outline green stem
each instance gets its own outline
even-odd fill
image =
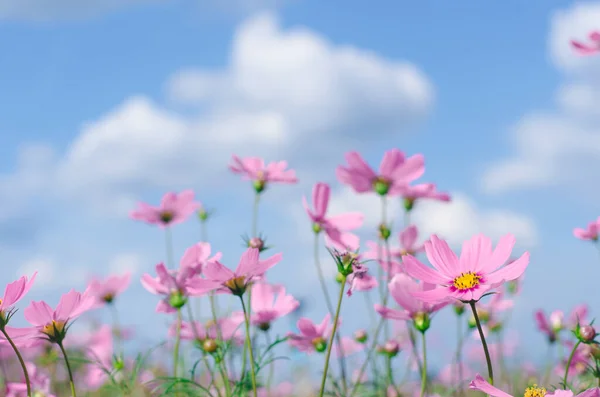
[[[178,373],[179,353],[180,348],[181,332],[182,318],[181,309],[177,309],[176,330],[176,336],[173,354],[173,378],[177,378]]]
[[[209,296],[209,300],[211,309],[211,313],[219,343],[220,344],[224,343],[219,323],[218,324],[217,311],[218,311],[215,293],[211,292]],[[222,357],[218,364],[220,373],[222,377],[222,381],[224,382],[226,390],[226,396],[228,397],[231,395],[231,391],[227,368],[226,361],[224,357]]]
[[[70,364],[68,359],[67,354],[62,344],[63,343],[58,343],[58,345],[62,353],[65,360],[66,367],[68,372],[72,397],[76,397],[75,385],[74,382],[73,375]]]
[[[272,381],[274,374],[274,368],[275,370],[274,362],[269,363],[269,370],[266,388],[267,386],[267,392],[270,396],[271,391],[271,387]],[[268,330],[264,332],[266,340],[267,345],[267,349],[272,343],[269,332]]]
[[[28,372],[23,358],[21,354],[16,346],[6,331],[4,326],[0,330],[13,349],[19,361],[22,368],[26,384],[27,390],[27,396],[32,397],[31,384]],[[5,381],[6,383],[6,378]]]
[[[256,193],[253,206],[252,220],[251,231],[251,238],[256,237],[258,237],[257,234],[258,210],[259,209],[260,197],[260,193]]]
[[[544,376],[542,385],[547,385],[548,383],[552,367],[553,361],[553,344],[549,342],[548,347],[548,356],[546,362],[546,367],[545,374]]]
[[[173,268],[174,264],[173,243],[172,238],[172,234],[171,230],[169,226],[168,225],[165,229],[165,239],[166,255],[166,259],[167,265],[169,268]]]
[[[570,366],[576,350],[581,343],[579,339],[576,344],[574,346],[571,352],[566,365],[565,373],[563,381],[563,385],[566,390],[567,388],[567,383]]]
[[[332,317],[334,314],[334,310],[325,280],[319,257],[319,234],[315,232],[314,247],[314,260],[318,275],[318,277],[327,308]],[[342,381],[342,385],[344,393],[347,393],[347,380],[345,360],[343,348],[339,334],[336,334],[336,343],[340,352],[338,359],[339,363]]]
[[[340,289],[337,306],[335,314],[333,321],[333,326],[332,333],[329,340],[327,350],[326,356],[319,397],[323,397],[324,395],[327,376],[329,366],[329,362],[332,350],[334,339],[337,329],[339,317],[341,309],[346,281],[347,276],[342,276],[341,284]]]
[[[424,397],[427,383],[427,360],[426,341],[426,337],[425,332],[422,332],[422,346],[423,364],[423,368],[421,378],[421,392],[419,396]]]
[[[469,303],[473,313],[481,340],[486,358],[487,365],[488,369],[489,382],[492,386],[494,381],[493,371],[490,354],[488,348],[479,317],[476,308],[475,301],[471,300]]]
[[[250,358],[251,376],[254,397],[257,397],[257,387],[255,365],[253,351],[251,344],[250,335],[250,315],[247,310],[246,305],[244,301],[243,296],[240,296],[240,300],[242,305],[243,313],[244,311],[244,316],[246,335],[246,345],[248,349]],[[245,375],[242,371],[242,377]]]
[[[117,348],[121,355],[120,359],[124,359],[124,350],[123,341],[121,335],[121,330],[119,318],[117,309],[113,301],[109,305],[110,309],[113,319],[113,335],[115,336]]]
[[[462,356],[463,344],[466,336],[463,332],[462,327],[463,321],[462,315],[457,315],[457,348],[456,355],[457,377],[456,381],[457,389],[457,394],[462,396],[463,367],[462,369]]]
[[[201,220],[201,241],[206,242],[208,242],[208,238],[207,225],[206,226],[207,221],[205,220]]]

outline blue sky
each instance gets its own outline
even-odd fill
[[[535,1],[476,2],[379,2],[377,6],[356,0],[342,3],[299,0],[265,8],[266,2],[231,0],[219,6],[209,1],[131,1],[122,6],[104,7],[91,0],[80,10],[73,10],[67,1],[56,1],[51,10],[44,2],[12,0],[0,7],[0,46],[0,192],[0,240],[5,270],[0,281],[8,282],[24,271],[40,268],[41,278],[30,296],[55,301],[72,286],[82,290],[87,274],[104,274],[127,265],[137,271],[124,313],[133,322],[151,322],[156,299],[143,290],[136,279],[164,257],[161,231],[127,220],[127,213],[138,200],[157,202],[164,191],[194,188],[205,205],[219,210],[210,226],[211,241],[225,256],[225,262],[234,267],[242,250],[238,237],[250,228],[251,189],[225,169],[231,154],[263,155],[270,160],[289,159],[302,181],[297,187],[275,186],[262,204],[260,228],[284,255],[285,260],[273,272],[273,281],[298,280],[288,288],[299,297],[318,294],[311,256],[305,256],[312,237],[299,200],[317,180],[335,183],[334,169],[348,149],[360,150],[374,165],[391,146],[426,156],[427,173],[424,178],[457,195],[454,204],[422,206],[414,219],[425,233],[439,232],[455,244],[480,231],[495,237],[510,231],[520,240],[518,250],[531,250],[532,258],[524,292],[513,317],[523,340],[537,335],[530,320],[533,308],[566,309],[586,299],[592,304],[599,297],[596,286],[599,259],[593,247],[572,238],[572,229],[598,217],[598,188],[592,171],[600,164],[600,136],[595,98],[600,99],[600,65],[597,59],[579,59],[569,51],[568,41],[596,27],[600,12],[599,2]],[[356,198],[336,183],[333,211],[360,210],[378,216],[369,198]],[[178,253],[199,239],[199,226],[192,221],[174,231]],[[361,297],[352,297],[345,309],[348,334],[361,322],[352,305],[364,308]],[[306,314],[317,321],[324,315],[324,306],[315,300]],[[144,331],[144,337],[157,341],[165,335],[161,325]],[[529,344],[533,357],[541,355],[544,341],[539,336]],[[366,226],[362,237],[369,240],[373,232]],[[442,315],[436,324],[453,320]]]

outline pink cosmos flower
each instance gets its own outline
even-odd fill
[[[440,303],[434,304],[427,303],[414,298],[413,293],[417,291],[428,291],[436,288],[437,286],[423,282],[417,282],[405,274],[396,274],[389,283],[389,290],[391,295],[397,304],[401,306],[403,310],[391,309],[379,304],[374,305],[375,310],[383,317],[387,319],[400,320],[416,320],[418,317],[426,315],[428,316],[438,311],[449,304],[449,301],[444,301]]]
[[[464,301],[478,301],[485,293],[495,289],[507,281],[516,279],[523,274],[529,262],[529,252],[524,253],[520,258],[505,266],[502,266],[509,258],[515,243],[515,237],[509,234],[502,237],[497,244],[496,249],[492,250],[492,240],[480,233],[464,243],[460,258],[455,255],[446,242],[433,234],[430,241],[425,242],[425,249],[427,257],[435,269],[426,266],[411,255],[405,255],[404,260],[405,270],[410,276],[428,283],[439,285],[443,287],[420,292],[414,292],[414,296],[429,302],[436,302],[452,298]]]
[[[402,194],[403,189],[411,182],[422,176],[424,172],[424,157],[420,154],[406,158],[403,152],[397,149],[392,149],[385,153],[381,163],[378,174],[367,164],[358,152],[350,152],[345,155],[348,167],[341,166],[337,168],[336,173],[339,181],[351,186],[357,193],[375,192],[383,196],[384,195],[396,196]]]
[[[325,351],[328,340],[332,330],[331,315],[327,313],[320,324],[314,324],[309,318],[300,318],[297,323],[297,327],[301,334],[295,334],[290,332],[286,335],[290,338],[288,340],[290,345],[305,353],[310,353],[316,351],[321,352]]]
[[[109,377],[106,371],[112,372],[113,364],[113,336],[111,326],[104,325],[89,337],[86,344],[85,354],[87,358],[91,363],[86,365],[85,384],[88,390],[96,390],[106,382]]]
[[[32,362],[26,362],[27,371],[30,379],[30,384],[33,396],[56,397],[50,390],[51,384],[50,376],[46,373],[39,370]],[[6,397],[27,397],[27,385],[24,378],[21,383],[13,382],[6,383]]]
[[[211,245],[206,242],[200,242],[193,245],[186,250],[180,262],[180,267],[188,267],[193,269],[195,275],[200,275],[203,269],[209,261],[210,262],[219,261],[222,256],[222,252],[217,252],[214,256],[210,257],[211,253]]]
[[[436,189],[436,185],[432,183],[424,183],[412,186],[408,185],[402,188],[401,194],[404,200],[405,209],[409,211],[412,210],[416,201],[422,199],[431,199],[446,202],[450,201],[450,197],[449,194],[437,191]]]
[[[188,297],[193,295],[199,291],[201,286],[206,289],[208,284],[211,288],[213,284],[201,279],[195,279],[195,269],[191,267],[181,267],[175,270],[168,270],[162,262],[155,266],[157,277],[153,277],[147,273],[142,276],[141,282],[145,289],[151,293],[157,295],[163,295],[164,297],[157,305],[156,312],[171,313],[175,312],[186,304]],[[189,286],[192,281],[196,282],[196,288],[193,292]]]
[[[241,174],[243,179],[253,181],[255,190],[259,193],[263,191],[269,183],[285,183],[292,184],[297,182],[296,174],[294,170],[286,170],[288,165],[286,161],[272,162],[266,165],[262,158],[254,157],[249,157],[242,159],[235,155],[232,155],[232,164],[229,165],[229,169],[236,174]]]
[[[493,397],[514,397],[509,394],[489,384],[484,378],[477,374],[474,380],[470,382],[469,388],[473,390],[477,390],[485,393]],[[563,397],[573,397],[574,395],[572,391],[568,390],[563,390],[557,389],[550,393],[547,393],[546,396]],[[600,393],[600,389],[596,388],[589,389],[577,395],[577,397],[597,397]],[[537,395],[541,394],[547,390],[533,386],[527,389],[531,392],[537,392]],[[536,394],[530,393],[532,395]]]
[[[4,294],[0,302],[0,327],[5,327],[11,315],[11,311],[16,303],[26,295],[32,286],[37,274],[37,272],[33,274],[30,280],[25,276],[22,277],[6,286]]]
[[[575,351],[569,367],[569,376],[580,375],[588,371],[589,364],[593,362],[591,352],[592,354],[592,349],[591,345],[585,344],[580,344]],[[566,365],[568,361],[568,357],[564,357],[554,370],[555,374],[563,377],[566,370]],[[567,352],[571,352],[574,346],[573,341],[565,341],[563,344]]]
[[[196,340],[202,342],[208,339],[218,340],[220,336],[223,341],[228,341],[232,340],[239,345],[244,342],[242,333],[240,327],[244,321],[244,317],[237,315],[231,315],[217,320],[219,328],[211,321],[206,324],[203,324],[197,321],[192,322],[182,322],[181,331],[181,339],[192,341]],[[176,325],[178,324],[174,323],[169,327],[168,334],[171,337],[176,337]]]
[[[586,240],[597,241],[599,236],[600,228],[600,217],[598,217],[597,220],[589,223],[586,229],[578,228],[574,228],[574,236],[582,240]]]
[[[47,339],[52,342],[60,344],[63,341],[70,324],[78,317],[85,312],[93,308],[96,303],[95,298],[89,294],[87,290],[82,294],[72,289],[69,293],[63,294],[55,310],[52,309],[47,303],[42,301],[38,302],[33,301],[28,307],[24,309],[24,315],[26,320],[33,325],[39,335],[40,336]]]
[[[359,228],[363,224],[364,215],[356,212],[326,217],[327,209],[330,196],[330,186],[324,183],[317,183],[313,188],[313,194],[312,198],[314,211],[310,209],[305,197],[303,197],[303,204],[305,209],[313,224],[313,229],[317,232],[323,230],[326,235],[326,244],[341,250],[346,250],[355,251],[359,246],[359,237],[347,231]]]
[[[558,338],[560,332],[566,328],[570,330],[574,329],[578,323],[583,323],[586,321],[588,310],[588,306],[584,303],[573,308],[566,323],[564,320],[564,313],[559,310],[553,311],[547,318],[543,310],[537,310],[534,315],[534,316],[538,329],[548,337],[550,343],[555,342]]]
[[[592,55],[596,54],[600,52],[600,31],[593,31],[589,33],[588,37],[591,42],[590,44],[585,44],[579,41],[571,40],[571,45],[579,55]]]
[[[286,295],[285,287],[281,285],[271,285],[264,283],[257,283],[252,286],[251,305],[252,312],[251,319],[252,324],[257,326],[262,329],[267,330],[273,321],[290,313],[297,309],[300,303],[291,295]]]
[[[259,260],[259,250],[255,248],[248,248],[241,257],[239,264],[235,271],[232,271],[217,261],[207,263],[203,273],[206,279],[195,279],[190,281],[189,286],[190,290],[194,293],[204,293],[211,290],[216,290],[217,293],[226,293],[241,296],[244,294],[249,284],[261,277],[266,271],[282,260],[282,254],[276,254],[263,261]]]
[[[347,282],[350,286],[347,292],[347,296],[352,296],[353,291],[368,291],[372,289],[377,287],[379,283],[376,277],[372,276],[368,273],[368,269],[363,265],[358,265],[360,266],[355,266],[353,273],[347,277]]]
[[[95,298],[99,304],[109,303],[108,304],[113,302],[114,298],[124,292],[129,286],[132,273],[128,272],[120,276],[113,275],[103,280],[97,279],[90,280],[89,289],[89,294]]]
[[[130,217],[135,220],[143,221],[148,223],[157,225],[162,228],[181,223],[185,221],[190,216],[195,213],[200,206],[194,199],[194,192],[191,190],[186,190],[178,194],[173,192],[166,193],[163,197],[160,206],[156,207],[151,206],[145,203],[139,203],[137,210],[131,212]]]

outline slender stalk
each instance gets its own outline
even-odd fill
[[[469,303],[473,313],[481,340],[486,358],[487,365],[488,369],[489,382],[492,386],[494,380],[493,371],[490,354],[488,348],[479,317],[476,308],[475,301],[471,300]]]
[[[201,241],[206,242],[208,241],[208,239],[207,224],[206,226],[207,221],[205,220],[201,220],[201,228],[200,232],[201,237]]]
[[[327,350],[326,356],[319,397],[323,397],[324,395],[327,376],[329,366],[329,362],[332,350],[334,339],[337,329],[340,312],[343,299],[346,282],[346,276],[343,276],[341,281],[340,291],[339,293],[337,306],[335,314],[333,321],[333,326],[332,333],[329,340]]]
[[[425,396],[426,387],[427,383],[427,358],[426,341],[426,337],[425,332],[422,332],[422,346],[423,364],[423,368],[421,376],[421,391],[420,396],[423,397]]]
[[[269,365],[269,370],[267,379],[267,383],[266,385],[268,397],[270,397],[271,393],[271,386],[275,367],[273,362],[272,361]],[[270,336],[269,332],[268,330],[264,332],[266,340],[267,346],[267,347],[271,345],[272,342]]]
[[[545,374],[543,380],[542,385],[547,385],[549,380],[553,362],[553,344],[549,342],[548,347],[548,356],[546,360],[546,365]]]
[[[463,321],[462,314],[457,317],[457,348],[456,355],[457,377],[456,381],[457,389],[457,393],[459,396],[462,395],[463,367],[462,369],[462,354],[463,346],[466,335],[462,329]]]
[[[5,327],[1,327],[0,330],[13,349],[21,365],[25,380],[27,389],[27,396],[32,397],[31,384],[29,376],[26,365],[22,356],[17,347],[12,340],[6,331]]]
[[[244,316],[246,335],[246,343],[249,353],[250,358],[251,376],[254,397],[257,397],[257,387],[255,365],[253,351],[251,344],[250,335],[250,323],[249,314],[246,308],[246,305],[244,301],[243,296],[240,296],[240,300],[242,305],[243,313],[244,311]],[[242,378],[244,375],[242,372]]]
[[[334,314],[334,310],[321,266],[319,256],[319,234],[315,232],[314,245],[314,260],[318,275],[318,277],[327,308],[332,317]],[[339,334],[336,334],[336,343],[340,352],[338,359],[339,363],[342,381],[342,385],[344,393],[347,393],[347,381],[346,368],[343,348]]]
[[[65,360],[66,367],[68,372],[72,397],[76,397],[76,393],[73,375],[69,361],[65,350],[62,343],[58,343],[58,345],[62,353]]]
[[[218,323],[217,312],[218,311],[215,293],[212,291],[209,295],[209,299],[211,310],[212,319],[215,327],[217,336],[219,343],[224,343],[223,339],[222,334],[220,327]],[[226,389],[226,396],[228,397],[231,395],[231,391],[227,368],[226,361],[223,357],[218,363],[220,373]]]
[[[582,343],[579,339],[576,344],[574,346],[571,352],[566,365],[565,374],[563,380],[563,385],[566,390],[567,386],[567,381],[571,363],[577,348]]]
[[[120,353],[122,359],[124,356],[124,349],[119,318],[118,311],[113,301],[109,305],[111,313],[113,320],[113,334],[116,340],[117,349]]]
[[[173,354],[173,376],[176,378],[178,374],[179,352],[180,348],[181,333],[182,319],[181,309],[177,309],[176,330],[176,336]]]
[[[165,237],[166,257],[166,261],[168,265],[169,268],[172,268],[174,265],[173,243],[172,238],[172,234],[171,230],[169,226],[165,227]]]
[[[416,337],[414,328],[410,327],[409,328],[409,339],[411,343],[412,350],[412,354],[417,364],[419,374],[422,376],[423,372],[423,366],[421,362],[418,352]]]

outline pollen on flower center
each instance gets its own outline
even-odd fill
[[[536,383],[533,386],[529,387],[525,390],[524,397],[544,397],[547,393],[546,389],[544,388],[537,387]]]
[[[460,276],[456,277],[453,281],[453,285],[457,290],[462,291],[473,289],[475,287],[480,284],[481,276],[475,273],[471,272],[460,273]]]
[[[61,321],[57,321],[53,320],[52,322],[47,324],[42,328],[42,332],[50,337],[55,337],[57,333],[61,333],[64,330],[65,322]]]
[[[174,214],[170,211],[165,211],[160,214],[160,221],[166,224],[170,223],[173,219],[174,218]]]

